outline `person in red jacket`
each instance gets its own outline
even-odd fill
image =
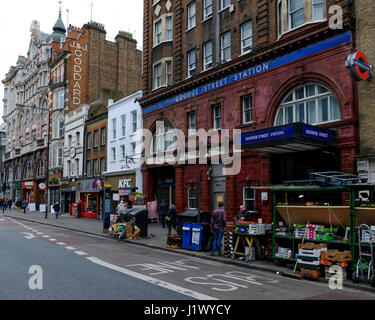
[[[224,204],[225,203],[221,202],[218,205],[218,209],[217,209],[213,212],[211,222],[211,226],[213,234],[213,243],[211,255],[214,256],[217,250],[219,256],[221,256],[222,240],[224,234],[224,230],[226,226],[226,216],[224,208]]]

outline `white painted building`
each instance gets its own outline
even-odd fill
[[[137,141],[136,131],[143,128],[142,108],[137,101],[142,97],[142,92],[140,91],[114,103],[111,100],[108,105],[108,123],[107,146],[107,162],[106,183],[112,185],[112,192],[120,197],[124,195],[124,190],[130,188],[137,188],[137,192],[143,193],[143,177],[141,165],[137,160],[140,155],[136,153],[141,149],[141,140]]]

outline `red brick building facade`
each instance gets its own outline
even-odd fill
[[[319,8],[310,1],[298,1],[300,16],[294,14],[287,1],[250,1],[218,1],[228,7],[216,8],[214,1],[176,1],[170,6],[163,0],[154,2],[144,0],[144,51],[143,98],[141,102],[144,112],[144,128],[155,132],[156,121],[165,121],[169,127],[183,130],[186,136],[192,123],[195,129],[241,130],[243,136],[259,130],[271,130],[275,127],[301,122],[307,123],[321,129],[332,129],[337,135],[335,148],[324,145],[318,147],[283,145],[253,149],[242,146],[241,167],[239,174],[232,176],[226,176],[220,172],[225,165],[212,165],[210,159],[206,165],[144,165],[144,191],[149,200],[160,199],[166,196],[165,187],[169,186],[170,201],[176,204],[178,212],[194,207],[198,195],[199,175],[203,170],[201,210],[212,211],[222,198],[225,203],[228,220],[232,221],[242,203],[264,221],[271,223],[271,201],[262,202],[262,192],[250,187],[275,184],[288,180],[304,179],[309,171],[326,171],[331,170],[355,173],[355,160],[354,155],[358,154],[358,130],[357,89],[345,68],[345,60],[354,50],[355,29],[351,19],[352,9],[348,1],[323,1]],[[344,29],[329,28],[329,7],[334,4],[340,5],[344,13]],[[172,16],[173,35],[172,40],[166,41],[164,32],[168,35],[169,26],[167,16]],[[169,77],[168,60],[172,62],[172,75]],[[162,20],[162,29],[157,23]],[[268,200],[273,198],[267,194]]]

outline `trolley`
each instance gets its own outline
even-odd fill
[[[355,273],[353,279],[354,282],[365,281],[371,282],[371,286],[375,287],[375,282],[374,259],[374,251],[373,246],[375,239],[375,231],[371,229],[368,225],[363,224],[358,227],[358,238],[359,258],[356,267]]]

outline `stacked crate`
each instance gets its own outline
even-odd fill
[[[329,278],[336,275],[335,271],[335,267],[331,269],[332,266],[337,266],[341,268],[343,272],[343,280],[347,280],[347,274],[346,269],[348,265],[348,263],[352,261],[352,255],[351,251],[345,251],[341,252],[337,250],[329,250],[327,251],[322,253],[320,263],[325,266],[325,271],[326,279],[330,279]]]
[[[320,275],[320,267],[321,253],[327,250],[327,244],[321,244],[307,243],[305,244],[299,244],[298,249],[298,253],[297,260],[298,264],[301,269],[301,273],[302,277],[310,279],[319,279]]]
[[[231,258],[232,254],[233,254],[234,248],[233,241],[234,243],[233,236],[233,232],[229,231],[225,231],[224,236],[224,257],[227,258]]]
[[[371,230],[362,230],[361,235],[361,242],[374,243],[375,241],[375,226],[371,226],[370,229]]]

